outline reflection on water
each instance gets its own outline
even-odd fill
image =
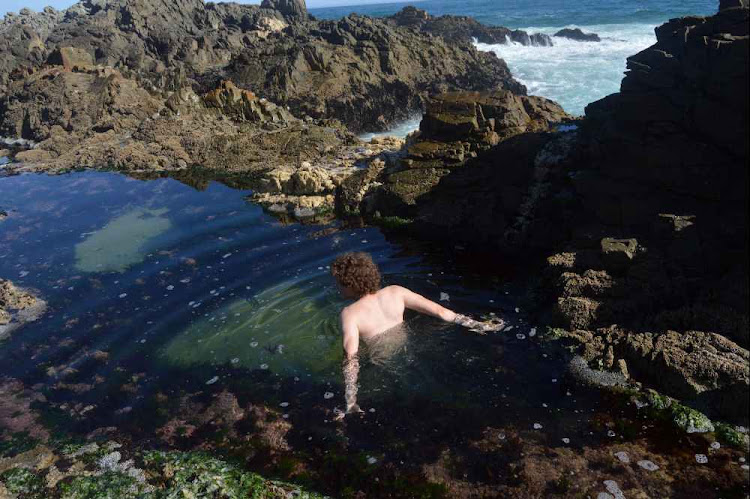
[[[123,272],[131,265],[142,262],[149,242],[156,237],[169,229],[171,225],[169,219],[164,216],[168,211],[167,209],[152,210],[136,208],[112,220],[101,229],[91,234],[75,247],[76,263],[76,269],[85,272],[106,272],[110,271]]]

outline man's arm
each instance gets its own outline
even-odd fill
[[[504,324],[502,320],[495,324],[480,322],[464,315],[458,314],[424,297],[405,288],[398,286],[397,288],[403,299],[405,307],[412,310],[439,318],[447,322],[452,322],[478,333],[483,334],[490,331],[497,331],[503,328]]]
[[[454,322],[457,316],[456,313],[406,288],[396,287],[404,302],[406,308],[441,319],[447,322]]]
[[[357,326],[348,316],[345,312],[342,312],[341,319],[343,334],[343,344],[344,352],[343,371],[345,387],[346,413],[358,412],[362,412],[357,403],[359,363],[358,353],[359,341],[359,332]]]

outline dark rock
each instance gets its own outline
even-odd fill
[[[421,110],[428,95],[437,91],[504,88],[523,94],[526,89],[513,78],[505,63],[494,55],[477,51],[468,39],[464,42],[448,41],[380,19],[354,16],[335,21],[316,21],[305,14],[304,1],[280,0],[259,6],[224,3],[205,3],[201,0],[114,0],[107,2],[83,0],[62,12],[50,11],[6,18],[0,22],[0,93],[4,94],[12,81],[23,80],[46,63],[89,66],[88,53],[96,65],[115,68],[151,92],[169,93],[190,85],[200,94],[213,90],[225,79],[292,110],[295,115],[339,119],[356,131],[382,129]],[[61,50],[67,51],[65,63]]]
[[[592,33],[584,33],[581,29],[577,28],[572,29],[566,28],[558,31],[552,36],[566,38],[577,41],[588,42],[600,42],[601,40],[598,34]]]
[[[284,16],[296,18],[303,18],[307,16],[307,10],[305,0],[263,0],[260,7],[276,10],[282,13]]]
[[[508,232],[515,223],[528,196],[535,170],[534,159],[551,137],[543,133],[549,130],[550,124],[571,118],[557,104],[544,98],[519,96],[506,91],[482,93],[446,93],[431,99],[421,124],[419,137],[406,148],[405,157],[397,168],[386,169],[380,177],[381,185],[367,197],[369,203],[361,209],[365,213],[415,219],[414,228],[433,238],[449,238],[454,243],[482,244],[489,242],[495,247],[504,245]]]
[[[425,11],[411,6],[407,6],[397,13],[385,19],[398,26],[406,26],[425,33],[429,33],[451,41],[471,43],[474,39],[480,43],[495,44],[519,43],[523,45],[544,46],[553,46],[552,40],[548,35],[539,33],[531,34],[521,30],[511,30],[505,27],[483,25],[471,17],[446,15],[438,17],[431,16]]]

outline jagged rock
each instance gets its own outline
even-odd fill
[[[441,37],[451,41],[472,42],[475,38],[479,43],[494,44],[518,43],[523,45],[542,46],[552,46],[553,42],[549,35],[540,33],[530,34],[521,30],[512,30],[499,26],[487,26],[480,23],[471,17],[446,15],[438,17],[431,16],[425,11],[409,5],[387,19],[397,26],[404,26]]]
[[[260,99],[250,91],[239,88],[230,81],[223,81],[218,87],[205,95],[204,100],[208,106],[221,110],[223,114],[242,121],[285,123],[294,120],[294,116],[282,107],[274,104],[264,99]]]
[[[62,47],[53,51],[48,58],[47,62],[50,64],[63,66],[67,70],[72,70],[76,69],[81,70],[92,69],[95,65],[93,56],[87,50],[71,47]]]
[[[607,267],[619,270],[626,268],[628,264],[632,261],[636,254],[638,247],[637,239],[617,239],[608,237],[601,240],[602,260]]]
[[[549,138],[537,133],[547,131],[551,123],[571,119],[556,103],[539,97],[518,96],[506,91],[483,92],[444,93],[431,99],[421,124],[419,136],[406,149],[405,157],[398,168],[386,169],[379,179],[380,185],[369,197],[365,212],[412,219],[424,227],[422,232],[436,236],[449,233],[452,241],[492,242],[497,246],[522,204],[534,172],[534,156]],[[496,161],[499,157],[506,168],[498,168]]]
[[[569,29],[571,28],[566,28],[558,31],[552,36],[566,38],[577,41],[588,42],[600,42],[601,38],[597,34],[593,33],[585,33],[579,28]]]
[[[307,16],[307,10],[305,0],[263,0],[260,7],[276,10],[289,17],[299,17],[303,18]]]
[[[224,3],[205,3],[201,0],[114,0],[106,2],[82,0],[65,11],[12,16],[0,22],[0,91],[3,95],[13,81],[25,79],[49,61],[73,67],[89,67],[88,53],[97,66],[115,68],[152,93],[168,94],[189,86],[201,95],[215,89],[222,80],[231,80],[239,87],[260,95],[302,117],[337,118],[356,131],[382,129],[421,110],[428,95],[436,90],[476,90],[503,87],[524,94],[525,88],[513,79],[505,63],[492,54],[477,51],[469,42],[447,42],[425,33],[397,26],[387,20],[353,16],[336,21],[317,21],[306,15],[303,0],[278,0],[266,2],[265,6]]]
[[[750,357],[747,350],[718,334],[693,331],[682,333],[668,331],[659,335],[648,333],[626,335],[622,349],[631,373],[639,379],[650,382],[655,386],[681,399],[690,401],[714,413],[719,413],[734,419],[741,419],[747,417],[750,386]]]

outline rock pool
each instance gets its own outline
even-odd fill
[[[0,178],[0,207],[11,215],[0,226],[0,275],[44,298],[48,306],[45,316],[14,331],[0,346],[0,382],[21,384],[36,397],[22,408],[48,430],[92,439],[105,434],[144,448],[163,447],[212,451],[239,461],[244,467],[301,483],[334,496],[407,497],[521,496],[623,494],[660,495],[668,485],[671,496],[743,497],[747,492],[744,452],[713,442],[713,436],[682,432],[660,422],[622,396],[580,386],[566,374],[568,357],[557,345],[542,341],[543,329],[524,314],[519,286],[482,275],[481,269],[495,257],[463,257],[388,239],[377,228],[282,224],[245,199],[248,192],[209,182],[199,190],[172,179],[137,180],[113,173],[84,172],[57,176],[23,175]],[[513,328],[497,335],[478,336],[424,317],[410,316],[406,349],[388,365],[363,361],[359,399],[365,415],[334,423],[333,409],[342,406],[341,347],[336,314],[345,303],[338,295],[327,268],[336,253],[368,250],[381,267],[386,283],[404,285],[464,313],[501,315]],[[0,415],[15,422],[20,412],[0,405]],[[658,467],[638,466],[647,460]]]

